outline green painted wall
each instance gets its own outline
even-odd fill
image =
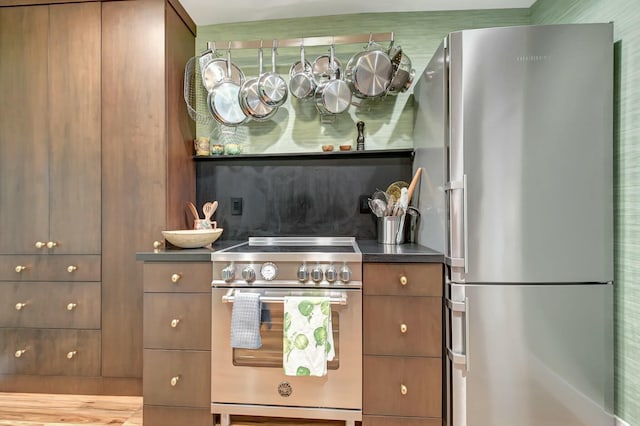
[[[397,44],[401,45],[412,61],[413,66],[418,74],[424,69],[434,50],[448,32],[468,28],[529,24],[529,9],[509,9],[485,11],[361,14],[214,25],[198,27],[196,53],[205,50],[207,41],[252,40],[264,39],[269,47],[272,39],[375,33],[394,31]],[[273,119],[265,123],[251,122],[238,128],[235,135],[227,136],[244,143],[244,152],[271,153],[304,152],[320,151],[323,144],[351,144],[355,150],[357,132],[355,123],[360,120],[365,122],[366,149],[391,149],[412,147],[413,108],[411,90],[395,97],[391,96],[358,108],[352,106],[348,112],[337,116],[334,124],[321,124],[319,116],[312,101],[301,102],[294,98],[286,102]],[[234,50],[232,60],[238,64],[248,76],[257,76],[257,52],[253,50]],[[283,48],[278,51],[278,70],[288,82],[289,67],[299,58],[299,48]],[[345,67],[350,56],[365,46],[358,45],[336,46],[337,55]],[[328,46],[306,49],[308,59],[312,60],[319,55],[328,53]],[[198,126],[198,135],[220,134],[203,126]]]
[[[615,172],[615,292],[616,314],[615,320],[616,414],[632,425],[640,424],[640,321],[640,261],[640,180],[640,8],[637,0],[538,0],[531,9],[532,23],[555,23],[614,22],[614,38],[616,42],[616,87],[614,132]]]

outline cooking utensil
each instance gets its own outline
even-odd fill
[[[331,59],[330,55],[319,55],[314,61],[311,68],[314,81],[318,86],[323,82],[333,78],[342,79],[343,69],[342,65],[338,58],[333,57],[333,67],[331,64]]]
[[[352,93],[347,83],[343,80],[336,78],[335,72],[332,79],[323,82],[317,86],[314,96],[316,106],[321,114],[338,114],[347,110],[351,103]],[[334,69],[335,65],[334,60],[334,45],[330,46],[330,69]]]
[[[386,93],[392,78],[393,68],[391,60],[381,47],[370,38],[369,42],[363,51],[357,53],[351,57],[347,64],[345,72],[345,79],[356,97],[363,98],[384,96]]]
[[[205,63],[201,63],[201,75],[203,86],[208,90],[206,91],[211,92],[215,86],[223,81],[230,74],[232,80],[238,85],[242,85],[245,80],[245,76],[242,70],[236,65],[232,63],[230,73],[228,71],[228,60],[218,55],[214,45],[214,49],[204,52],[211,58]]]
[[[393,194],[396,199],[400,199],[401,193],[401,189],[404,188],[408,188],[410,184],[404,181],[397,181],[392,183],[391,183],[385,192],[389,194]]]
[[[232,67],[231,56],[231,50],[227,49],[227,74],[226,78],[214,86],[208,96],[208,103],[210,111],[214,118],[220,123],[227,126],[236,126],[245,122],[248,118],[240,106],[239,95],[241,85],[232,79],[231,71]]]
[[[272,51],[272,71],[261,75],[258,81],[258,91],[261,101],[267,105],[272,106],[280,106],[287,100],[288,91],[286,81],[277,73],[276,66],[276,60],[277,44],[275,41]]]
[[[300,51],[300,60],[296,62],[291,66],[289,74],[290,75],[289,90],[293,96],[299,99],[306,99],[312,96],[317,86],[312,74],[311,65],[305,58],[304,46],[301,44]]]
[[[193,203],[188,201],[187,206],[194,218],[196,220],[200,219],[197,209]]]
[[[277,111],[277,107],[268,105],[262,102],[258,88],[259,80],[263,74],[263,52],[262,48],[259,48],[258,53],[258,61],[259,73],[258,77],[246,80],[242,85],[239,95],[240,106],[245,114],[257,121],[265,121],[271,118]]]
[[[422,172],[422,168],[418,168],[415,173],[413,178],[408,188],[408,199],[407,204],[411,202],[412,196],[414,192],[416,186],[420,178]]]
[[[379,199],[368,199],[368,204],[371,210],[374,214],[375,216],[379,217],[383,217],[385,214],[386,210],[386,206],[385,202]]]
[[[415,76],[415,69],[412,68],[412,64],[410,59],[404,52],[400,46],[392,46],[389,52],[393,69],[392,78],[387,90],[387,94],[396,95],[409,89]]]
[[[204,219],[209,222],[213,213],[213,204],[209,202],[206,202],[203,206]]]
[[[203,81],[201,77],[201,57],[209,53],[205,52],[201,55],[195,56],[189,59],[185,66],[183,85],[183,95],[188,113],[192,120],[201,125],[209,126],[215,123],[213,116],[207,112],[207,98],[208,92],[203,85]]]

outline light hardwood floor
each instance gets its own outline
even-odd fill
[[[38,426],[103,425],[142,426],[142,397],[116,396],[59,395],[46,394],[0,393],[0,426]]]

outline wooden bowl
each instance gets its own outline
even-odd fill
[[[223,228],[217,228],[215,229],[183,230],[161,231],[166,240],[175,246],[182,248],[195,248],[204,247],[211,244],[217,240],[223,232]]]
[[[332,145],[322,145],[322,151],[326,152],[330,152],[334,150],[334,146]]]

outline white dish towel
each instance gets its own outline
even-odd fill
[[[326,297],[286,296],[284,300],[283,349],[283,366],[285,375],[294,376],[317,376],[321,377],[327,374],[327,361],[332,361],[335,355],[332,328],[330,299]]]
[[[232,309],[231,324],[231,334],[230,343],[232,348],[257,349],[262,345],[260,332],[261,316],[261,307],[260,294],[254,293],[246,293],[236,292]]]

